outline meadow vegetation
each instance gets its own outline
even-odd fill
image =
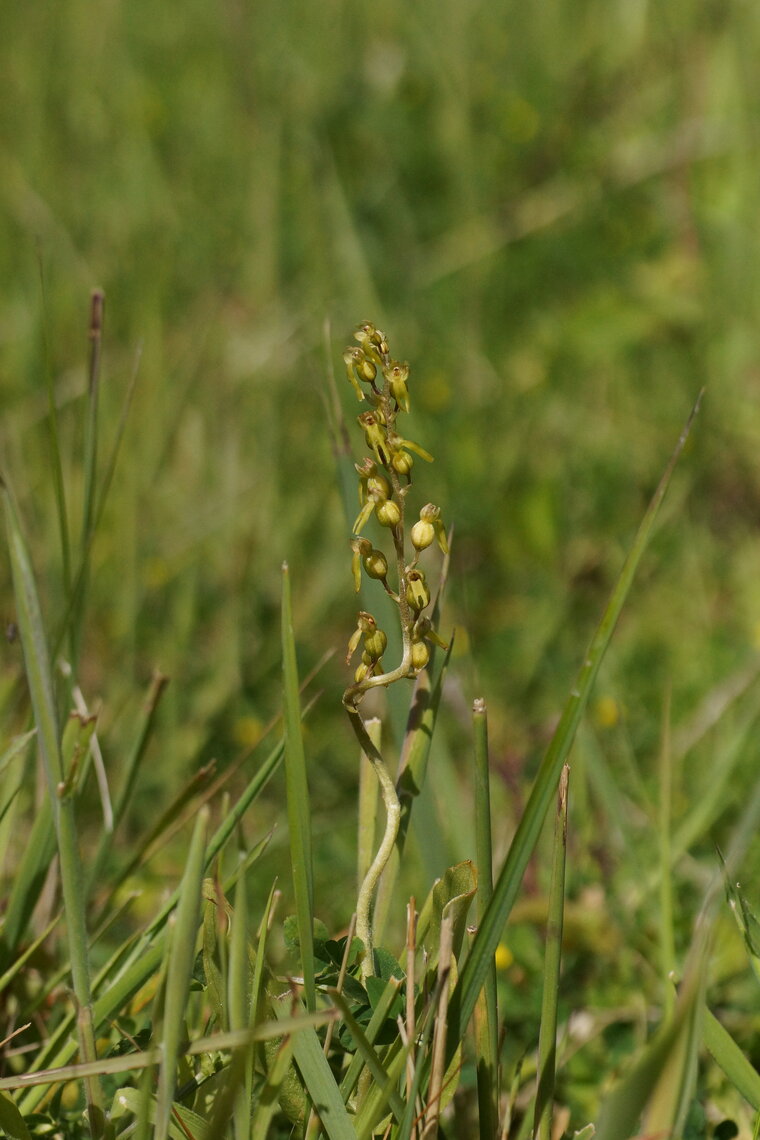
[[[0,460],[7,542],[0,569],[6,639],[0,676],[0,847],[4,902],[0,932],[0,1129],[11,1136],[99,1132],[102,1111],[114,1135],[342,1136],[528,1137],[568,1136],[590,1124],[610,1140],[662,1130],[692,1140],[758,1136],[757,728],[760,717],[760,432],[757,125],[760,10],[748,2],[506,4],[337,0],[89,5],[0,9]],[[404,828],[376,899],[378,959],[370,977],[351,927],[362,871],[376,846],[374,788],[344,706],[346,641],[383,589],[356,545],[357,471],[367,447],[342,355],[354,327],[370,318],[411,371],[402,431],[436,458],[414,461],[412,523],[433,499],[451,538],[443,576],[430,573],[440,644],[379,702],[383,755],[399,776]],[[77,1058],[93,1068],[22,1089],[23,1075]],[[448,905],[457,981],[445,1010]],[[419,1019],[416,1063],[405,1070],[403,1035]],[[406,721],[421,692],[436,728]],[[566,760],[571,771],[557,827],[554,796]],[[374,550],[387,529],[369,516],[362,527]],[[361,602],[353,589],[352,554],[360,560]],[[688,437],[680,433],[704,388]],[[411,934],[410,897],[422,924]]]

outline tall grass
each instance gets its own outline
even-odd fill
[[[525,801],[505,856],[496,851],[486,705],[476,700],[468,779],[474,790],[476,860],[444,865],[420,909],[410,902],[405,935],[398,919],[402,884],[419,873],[407,844],[428,785],[435,781],[444,676],[450,668],[450,651],[416,673],[396,785],[399,820],[392,861],[383,858],[386,886],[371,909],[372,941],[324,926],[313,872],[321,837],[313,833],[307,748],[309,712],[300,690],[290,572],[283,572],[281,639],[283,719],[269,726],[269,751],[243,779],[241,765],[200,773],[176,791],[157,823],[148,819],[132,843],[138,854],[126,862],[119,832],[135,799],[164,678],[155,678],[111,814],[93,827],[94,743],[108,754],[107,734],[81,713],[62,731],[58,709],[79,687],[77,667],[54,670],[23,522],[7,484],[3,501],[33,730],[7,748],[3,765],[13,774],[38,750],[48,780],[40,816],[54,829],[20,864],[2,931],[3,981],[14,1020],[0,1092],[0,1121],[7,1134],[27,1138],[57,1126],[70,1136],[325,1136],[342,1140],[379,1136],[426,1140],[437,1135],[524,1136],[548,1137],[598,1121],[598,1134],[611,1140],[645,1131],[683,1136],[720,1075],[728,1113],[748,1123],[746,1104],[760,1112],[760,1082],[732,1035],[712,1012],[708,986],[731,937],[721,926],[722,884],[734,882],[758,823],[760,784],[750,785],[725,853],[706,885],[675,1001],[661,991],[657,1032],[628,1047],[627,1075],[620,1081],[609,1062],[597,1075],[594,1105],[585,1116],[567,1002],[592,1010],[606,989],[595,975],[609,952],[590,937],[580,955],[590,977],[570,998],[574,938],[588,916],[572,914],[565,862],[582,857],[583,827],[575,835],[568,811],[568,763],[585,710],[689,433],[695,409],[656,488]],[[536,897],[525,885],[531,862],[542,879],[542,837],[559,782],[551,882],[539,923],[547,925],[544,966],[528,984],[544,989],[541,1008],[522,1061],[510,1057],[509,1034],[531,1028],[509,988],[499,982],[498,964],[521,950],[504,931]],[[271,880],[268,901],[253,922],[246,880],[266,881],[264,836],[247,837],[243,822],[284,759],[295,916],[282,920]],[[170,897],[151,903],[151,866],[172,834],[196,817],[181,875],[162,856],[160,876]],[[651,818],[656,877],[670,878],[676,848],[667,807]],[[729,886],[749,954],[746,974],[755,960],[755,919],[741,889]],[[661,890],[663,955],[673,962],[674,896]],[[80,604],[63,607],[64,627],[85,628],[91,576],[82,577]],[[20,824],[28,810],[16,775],[2,813]],[[373,802],[365,793],[361,831],[371,838],[359,867],[370,859]],[[376,651],[370,649],[350,694],[372,681]],[[711,717],[714,729],[744,692],[737,685]],[[408,654],[417,642],[419,620],[402,615]],[[671,782],[677,751],[665,741],[662,779]],[[368,876],[359,874],[359,893],[341,903],[346,917],[360,903]],[[716,1063],[708,1080],[697,1075],[705,1047]],[[109,488],[95,481],[90,495],[100,507]],[[91,849],[97,862],[97,877],[82,873]],[[71,977],[72,999],[54,998]],[[648,933],[642,927],[640,953],[643,961]],[[136,884],[132,895],[122,895],[124,881]],[[621,1010],[609,1025],[626,1024]],[[373,748],[385,747],[373,728]],[[341,908],[330,898],[326,914]]]
[[[392,698],[381,747],[400,759],[401,838],[374,905],[379,941],[400,956],[415,912],[440,874],[456,898],[480,890],[465,867],[482,864],[483,809],[470,764],[472,698],[487,698],[494,882],[509,853],[587,635],[604,609],[686,407],[705,381],[709,391],[574,739],[554,1122],[599,1120],[601,1089],[647,1041],[661,1009],[685,1027],[678,1046],[690,1054],[696,997],[679,1003],[678,983],[718,846],[727,851],[755,779],[758,619],[755,175],[758,15],[754,5],[570,3],[534,6],[352,4],[113,5],[96,13],[77,0],[55,10],[7,5],[0,14],[2,176],[0,180],[0,455],[40,604],[67,795],[74,786],[94,1016],[110,1037],[96,1042],[100,1072],[125,1060],[102,1057],[110,1042],[139,1036],[148,1006],[158,1031],[164,997],[141,990],[164,970],[192,820],[201,799],[212,804],[204,873],[232,901],[244,881],[258,998],[215,1016],[236,1032],[261,1032],[269,961],[302,977],[290,914],[295,912],[281,732],[281,562],[291,566],[294,641],[301,675],[308,679],[350,624],[345,536],[325,411],[335,341],[321,332],[375,314],[416,365],[415,414],[421,439],[434,440],[436,490],[456,528],[443,620],[458,631],[445,672],[419,684],[416,729],[405,736],[408,707]],[[8,557],[0,568],[9,641],[0,673],[3,889],[0,965],[8,1035],[29,1015],[33,1027],[6,1045],[5,1077],[71,1063],[77,1048],[66,992],[69,939],[51,869],[57,859],[55,812],[38,761]],[[347,932],[356,876],[355,803],[360,765],[349,729],[335,714],[346,679],[335,655],[302,692],[316,911],[338,941]],[[731,1071],[730,1082],[701,1052],[694,1105],[684,1130],[710,1135],[724,1114],[752,1135],[753,1076],[754,846],[731,904],[739,925],[718,910],[702,1035]],[[500,1009],[500,1123],[526,1135],[531,1126],[551,857],[548,824],[528,863],[505,930],[481,960]],[[296,1036],[243,1045],[223,1095],[209,1086],[220,1114],[256,1088],[259,1134],[278,1127]],[[63,1121],[76,1091],[39,1084],[12,1093],[32,1129],[37,1109]],[[122,1123],[149,1132],[157,1059],[145,1049],[146,1083],[124,1096]],[[476,1095],[471,1048],[442,1129],[468,1134]],[[422,1111],[427,1069],[401,1057],[412,1118]],[[96,326],[84,302],[95,284],[109,296],[105,340],[84,336]],[[206,929],[208,970],[228,952]],[[118,1079],[102,1077],[108,1108]]]

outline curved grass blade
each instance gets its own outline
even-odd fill
[[[495,886],[493,897],[481,924],[453,995],[449,1011],[450,1034],[447,1055],[450,1061],[462,1039],[498,944],[505,924],[519,891],[524,872],[537,842],[563,766],[567,759],[596,677],[642,556],[650,540],[658,513],[701,401],[700,393],[643,518],[632,547],[587,652],[555,733],[540,767],[529,799]]]

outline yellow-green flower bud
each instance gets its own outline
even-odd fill
[[[415,548],[420,551],[431,545],[434,539],[438,539],[438,544],[444,554],[448,553],[448,545],[444,528],[440,518],[440,509],[429,502],[421,509],[419,521],[411,528],[411,540]]]
[[[362,355],[361,362],[355,367],[360,378],[366,382],[370,383],[374,381],[377,374],[377,370],[376,365],[372,362]]]
[[[431,545],[435,537],[435,531],[432,523],[420,519],[411,529],[411,541],[417,551],[422,551]]]
[[[390,528],[396,527],[400,523],[401,517],[401,513],[400,508],[394,500],[390,499],[380,501],[376,504],[375,511],[376,516],[381,525]]]
[[[430,593],[426,583],[425,576],[423,572],[419,570],[410,570],[407,575],[407,580],[406,599],[411,608],[417,613],[430,604]]]
[[[426,667],[430,659],[430,652],[427,646],[422,642],[414,642],[411,647],[411,659],[414,670],[419,671]]]
[[[383,372],[389,386],[391,394],[398,406],[408,413],[409,409],[409,396],[407,384],[410,368],[408,363],[394,362],[388,368],[384,368]]]
[[[413,456],[402,450],[397,450],[392,453],[391,464],[398,474],[408,477],[414,464]]]
[[[364,640],[364,653],[369,657],[372,662],[377,662],[382,656],[387,646],[387,636],[381,629],[375,629],[372,633],[366,634]]]
[[[355,683],[359,684],[366,679],[370,672],[371,667],[364,663],[361,663],[355,671],[354,677]]]

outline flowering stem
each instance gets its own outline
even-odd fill
[[[343,694],[343,703],[358,741],[379,782],[386,813],[384,836],[360,887],[357,903],[356,932],[366,948],[361,967],[365,980],[374,974],[372,918],[373,904],[378,883],[391,856],[399,832],[401,809],[396,787],[377,745],[372,741],[358,707],[367,690],[417,676],[430,660],[424,640],[440,641],[423,611],[431,602],[424,574],[417,566],[420,551],[430,545],[437,532],[440,547],[447,552],[438,510],[432,503],[421,509],[420,522],[410,529],[414,558],[407,566],[405,546],[407,495],[411,486],[412,450],[429,462],[433,457],[417,444],[396,434],[395,425],[399,411],[409,412],[408,365],[392,360],[385,336],[367,321],[354,334],[361,347],[346,349],[343,356],[349,381],[360,401],[368,401],[372,408],[357,417],[373,456],[356,465],[360,480],[360,511],[354,524],[352,569],[357,592],[360,588],[362,564],[368,577],[378,580],[397,605],[402,639],[402,660],[396,668],[383,672],[382,659],[388,639],[371,614],[362,610],[348,646],[347,664],[363,642],[362,658],[353,682]],[[359,535],[374,513],[381,526],[390,530],[394,549],[398,588],[396,593],[387,582],[388,561],[385,554]]]

